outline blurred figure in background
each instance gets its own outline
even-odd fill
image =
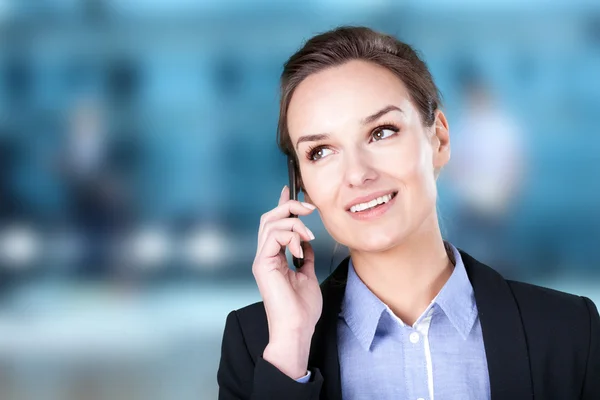
[[[17,145],[14,136],[10,130],[4,127],[0,127],[0,231],[17,218],[21,216],[21,207],[19,207],[19,202],[13,186],[15,157],[17,156]],[[0,299],[2,299],[8,288],[12,287],[14,275],[6,266],[3,257],[0,257]]]
[[[82,274],[87,277],[102,277],[106,275],[114,261],[110,256],[111,250],[119,235],[124,228],[129,215],[124,166],[119,157],[123,154],[121,144],[110,137],[100,106],[92,100],[85,100],[75,104],[70,116],[68,132],[61,158],[61,169],[68,191],[70,207],[69,219],[78,233],[82,235],[85,249],[81,269]]]
[[[10,132],[8,128],[0,127],[0,224],[4,224],[17,216],[20,212],[19,202],[14,189],[13,181],[14,168],[15,160],[18,155],[17,146],[14,135]]]
[[[524,183],[525,163],[523,132],[521,126],[495,98],[490,88],[479,74],[472,69],[464,72],[461,80],[465,99],[465,105],[462,118],[454,131],[453,160],[450,166],[449,176],[459,202],[456,221],[457,241],[465,243],[476,255],[487,259],[503,273],[510,275],[514,272],[505,250],[509,220]]]

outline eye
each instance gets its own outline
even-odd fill
[[[319,160],[331,154],[333,151],[327,147],[319,146],[319,147],[308,149],[307,154],[309,160],[314,162]]]
[[[396,134],[399,130],[399,129],[393,126],[382,126],[377,128],[372,132],[371,136],[373,140],[374,141],[378,141],[389,138],[390,137]]]

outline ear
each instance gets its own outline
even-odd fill
[[[436,178],[443,167],[447,164],[450,159],[451,152],[450,149],[450,139],[448,122],[444,114],[441,110],[437,110],[433,128],[432,143],[433,154],[432,160]]]

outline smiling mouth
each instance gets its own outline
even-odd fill
[[[392,193],[382,196],[365,203],[361,203],[354,205],[348,210],[352,213],[359,213],[365,211],[369,211],[378,208],[392,200],[396,196],[398,192],[392,192]]]

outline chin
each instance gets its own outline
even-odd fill
[[[410,218],[403,216],[390,215],[370,223],[363,222],[359,223],[344,221],[323,221],[327,230],[335,241],[347,247],[358,251],[375,253],[387,251],[405,242],[414,232],[414,221]]]
[[[383,252],[395,247],[402,242],[402,238],[392,237],[385,237],[378,240],[371,239],[367,241],[362,241],[357,247],[358,250],[369,252]]]
[[[377,253],[378,252],[383,252],[395,247],[401,243],[402,243],[406,236],[404,232],[399,232],[396,228],[395,232],[382,230],[378,232],[374,232],[366,230],[357,235],[350,240],[348,247],[360,251]]]

